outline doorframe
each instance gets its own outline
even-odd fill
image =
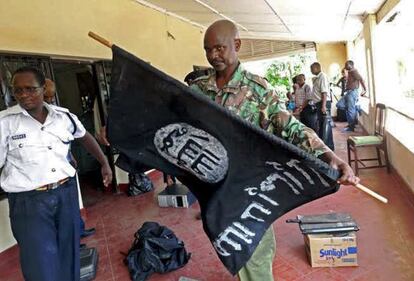
[[[108,94],[110,90],[109,84],[107,80],[103,62],[111,62],[111,60],[101,60],[97,59],[77,58],[59,57],[53,56],[55,57],[50,57],[50,61],[52,72],[54,72],[53,66],[52,62],[59,63],[79,64],[90,65],[92,68],[92,72],[94,79],[95,87],[98,92],[96,96],[98,103],[99,116],[101,121],[101,126],[106,126],[106,114],[105,106],[104,102],[102,98],[103,94],[99,80],[97,66],[101,64],[103,72],[106,90]],[[105,147],[104,152],[107,158],[113,174],[112,181],[112,193],[121,193],[118,185],[118,181],[116,177],[115,167],[114,152],[113,147]],[[56,99],[59,106],[58,92],[56,90]]]

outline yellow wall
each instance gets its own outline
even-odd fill
[[[87,37],[88,31],[93,31],[108,39],[155,66],[181,80],[191,69],[193,64],[201,65],[206,64],[202,48],[202,31],[198,28],[180,20],[168,16],[130,0],[78,0],[62,1],[38,0],[34,1],[15,0],[11,1],[2,1],[1,6],[2,14],[0,18],[0,51],[6,51],[94,58],[111,58],[110,50]],[[167,30],[174,36],[175,40],[167,36]]]
[[[347,51],[346,44],[341,42],[336,43],[319,43],[316,45],[317,57],[318,62],[321,64],[322,71],[327,74],[329,78],[332,83],[336,83],[341,76],[341,71],[347,59]],[[333,116],[337,115],[336,105],[336,101],[335,97],[332,101],[331,110]],[[334,87],[334,94],[338,95],[339,88]]]
[[[316,47],[317,51],[317,60],[321,65],[322,71],[326,73],[330,79],[332,79],[340,74],[341,70],[344,66],[347,59],[347,51],[345,43],[340,42],[338,43],[318,43]]]
[[[1,1],[0,32],[0,52],[27,53],[85,58],[111,58],[111,51],[87,36],[88,31],[93,31],[108,39],[156,67],[182,81],[185,75],[192,70],[192,65],[207,65],[202,46],[202,30],[180,20],[165,15],[152,9],[143,6],[131,0],[73,0],[67,1],[59,0],[55,1],[45,0],[28,1],[20,0]],[[15,244],[10,231],[7,200],[2,200],[0,204],[0,252]],[[167,31],[173,35],[175,39],[167,36]]]

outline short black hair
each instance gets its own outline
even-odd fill
[[[321,66],[319,62],[315,62],[313,63],[312,63],[311,67],[317,66],[319,69]]]
[[[45,76],[42,71],[37,68],[30,66],[24,66],[20,68],[19,68],[13,73],[12,78],[12,82],[16,74],[27,73],[32,73],[35,77],[36,81],[38,82],[40,86],[44,86],[45,84]]]
[[[345,62],[349,64],[352,66],[354,66],[354,61],[353,60],[349,60]]]

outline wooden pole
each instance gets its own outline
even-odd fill
[[[94,39],[104,45],[110,48],[112,48],[112,46],[113,44],[109,41],[102,37],[91,31],[89,31],[88,34],[88,36]]]
[[[366,193],[380,201],[384,203],[388,203],[388,199],[371,190],[364,186],[360,184],[356,184],[355,187]]]

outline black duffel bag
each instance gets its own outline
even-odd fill
[[[130,274],[131,280],[136,281],[144,281],[153,273],[166,273],[180,268],[187,264],[190,258],[191,254],[187,253],[183,241],[179,240],[171,230],[164,226],[162,226],[155,222],[145,222],[139,230],[135,234],[135,240],[129,250],[124,262],[128,267]]]

